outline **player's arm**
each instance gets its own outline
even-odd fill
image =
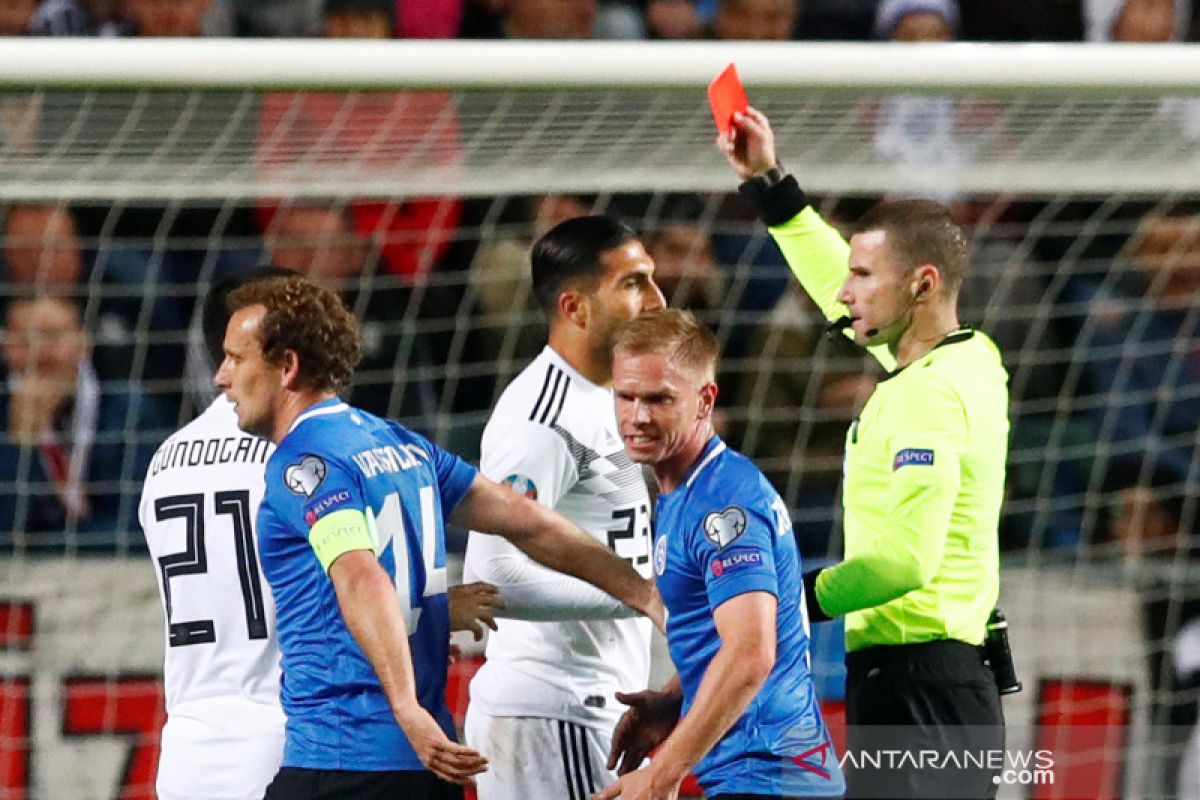
[[[503,536],[534,560],[552,569],[578,578],[598,587],[631,608],[649,617],[661,630],[664,619],[663,604],[653,583],[644,579],[627,563],[564,517],[482,476],[477,476],[450,516],[452,523]]]
[[[783,172],[776,155],[774,135],[766,115],[750,107],[746,113],[736,115],[728,136],[718,136],[718,147],[734,170],[744,181],[738,190],[754,205],[793,273],[827,319],[838,320],[847,314],[847,308],[836,299],[849,271],[849,246],[838,231],[824,221],[813,207],[794,177]],[[895,361],[885,345],[880,345],[867,349],[887,370],[895,367]]]
[[[540,565],[503,537],[473,531],[469,536],[464,566],[464,574],[497,586],[504,603],[503,617],[531,621],[587,620],[625,618],[637,615],[636,611],[590,584]],[[495,416],[483,436],[481,473],[512,488],[546,508],[553,508],[579,479],[575,463],[562,438],[547,426],[520,421],[500,423]]]
[[[884,517],[889,529],[870,532],[866,551],[832,567],[807,573],[804,580],[810,618],[816,621],[886,604],[930,583],[942,563],[953,508],[961,488],[961,461],[967,442],[966,415],[961,399],[945,381],[932,382],[920,396],[885,408],[879,425],[895,431],[888,440],[891,474]]]
[[[341,613],[348,628],[375,670],[396,719],[423,764],[441,778],[459,784],[469,783],[472,776],[486,769],[486,760],[473,750],[450,741],[432,716],[419,704],[405,621],[400,609],[394,584],[377,560],[366,516],[358,508],[343,508],[319,519],[310,529],[310,543],[333,584]]]
[[[734,596],[714,609],[714,620],[722,644],[705,671],[691,707],[656,753],[648,767],[629,773],[596,795],[601,800],[625,795],[670,796],[691,770],[716,744],[744,712],[770,675],[776,661],[776,596],[766,591],[753,591]]]

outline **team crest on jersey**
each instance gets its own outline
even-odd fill
[[[538,490],[536,485],[533,480],[523,475],[514,474],[508,476],[501,481],[503,485],[507,486],[515,492],[531,500],[536,501],[538,497]]]
[[[747,519],[743,510],[736,506],[731,506],[721,511],[709,513],[704,519],[703,526],[706,537],[719,548],[724,548],[742,535],[747,527]]]
[[[284,473],[284,482],[288,489],[296,494],[311,497],[327,475],[327,466],[321,458],[313,455],[306,455],[300,462],[288,466]]]
[[[655,543],[653,555],[653,565],[655,573],[660,576],[664,574],[666,565],[667,547],[667,535],[660,535]]]

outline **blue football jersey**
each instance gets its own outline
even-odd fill
[[[335,398],[312,406],[300,415],[267,463],[265,496],[257,519],[261,564],[276,599],[279,644],[282,657],[282,704],[287,717],[284,766],[318,769],[367,771],[424,769],[396,722],[376,674],[344,622],[332,584],[309,541],[310,528],[326,515],[345,509],[359,509],[366,515],[378,561],[396,583],[399,602],[407,623],[419,701],[453,738],[453,723],[444,700],[449,640],[449,623],[443,519],[465,495],[477,470],[404,427],[346,405]]]
[[[744,713],[694,770],[708,795],[731,793],[795,796],[832,796],[844,793],[844,780],[816,699],[810,671],[808,625],[802,601],[800,562],[786,505],[751,461],[713,436],[683,484],[658,498],[654,565],[658,587],[668,611],[667,636],[670,653],[682,681],[685,715],[695,697],[702,678],[721,645],[713,615],[718,606],[738,595],[756,591],[768,592],[777,598],[777,660],[767,680]]]

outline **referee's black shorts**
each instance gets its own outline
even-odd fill
[[[463,791],[461,787],[440,780],[430,772],[418,771],[390,771],[380,772],[325,770],[282,767],[267,789],[264,800],[463,800]]]
[[[847,684],[846,699],[847,751],[844,762],[847,775],[847,798],[994,798],[998,785],[997,759],[1003,759],[1004,722],[998,690],[981,648],[953,639],[911,645],[870,647],[847,655]]]

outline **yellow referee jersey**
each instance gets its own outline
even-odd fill
[[[999,594],[998,522],[1003,494],[1009,428],[1007,376],[997,346],[981,332],[965,329],[952,333],[927,354],[882,380],[847,433],[843,481],[845,560],[821,573],[816,582],[817,601],[830,616],[845,615],[847,652],[876,645],[900,645],[948,638],[979,645],[984,639],[986,622]],[[847,312],[835,297],[848,272],[848,244],[808,206],[793,219],[769,229],[794,273],[827,317],[834,320]],[[883,346],[870,349],[886,369],[895,368],[894,358]]]

